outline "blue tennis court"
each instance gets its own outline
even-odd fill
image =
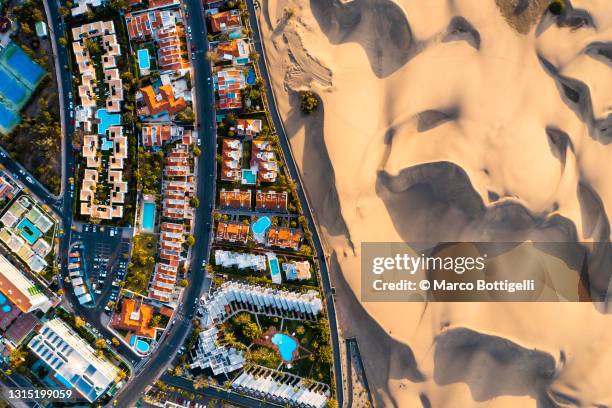
[[[14,104],[19,106],[24,99],[26,94],[26,88],[21,84],[2,67],[0,67],[0,92],[3,96]]]
[[[14,51],[8,57],[6,64],[19,75],[22,80],[24,79],[31,85],[36,85],[45,73],[44,69],[36,63],[19,47],[14,47]]]
[[[9,131],[13,126],[19,122],[20,118],[18,115],[10,110],[2,104],[0,104],[0,128],[4,129],[5,131]]]

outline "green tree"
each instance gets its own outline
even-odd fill
[[[190,247],[194,245],[196,241],[194,236],[192,235],[188,235],[185,240],[185,243]]]
[[[194,208],[198,208],[200,204],[200,203],[199,199],[196,197],[191,197],[189,201],[191,207]]]
[[[106,348],[106,343],[104,339],[102,338],[97,338],[95,342],[95,347],[100,350]]]
[[[301,91],[300,94],[300,108],[302,112],[306,114],[310,114],[317,110],[319,102],[319,100],[315,94],[311,91]]]

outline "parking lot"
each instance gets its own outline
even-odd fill
[[[84,275],[90,283],[95,306],[98,307],[105,306],[108,301],[116,301],[119,291],[119,284],[125,277],[129,257],[131,229],[87,224],[83,224],[72,235],[72,240],[81,242],[86,268]]]

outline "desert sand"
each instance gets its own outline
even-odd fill
[[[587,303],[537,303],[523,304],[433,303],[425,304],[360,302],[360,244],[375,241],[560,241],[609,242],[612,207],[612,5],[609,0],[574,0],[560,18],[546,12],[546,0],[259,0],[258,16],[277,101],[325,242],[337,291],[339,322],[344,336],[357,336],[377,406],[418,407],[612,407],[612,317],[604,306]],[[316,91],[322,102],[314,115],[301,114],[297,94],[301,90]]]

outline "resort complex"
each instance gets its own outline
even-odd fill
[[[321,267],[316,232],[284,139],[262,69],[261,45],[251,13],[252,2],[223,0],[183,1],[178,0],[120,1],[81,0],[52,3],[28,0],[5,4],[0,14],[0,132],[3,136],[0,152],[0,352],[4,386],[54,392],[48,399],[29,398],[26,405],[131,407],[138,406],[181,407],[272,404],[309,408],[335,407],[335,318],[329,282]],[[55,184],[41,182],[48,174],[55,176]]]
[[[80,214],[90,219],[107,220],[123,218],[124,204],[128,186],[123,176],[128,147],[127,137],[123,135],[121,120],[123,97],[123,83],[119,73],[119,58],[121,58],[121,48],[118,42],[113,21],[98,21],[72,28],[72,48],[79,69],[80,81],[78,92],[80,103],[76,117],[76,123],[85,134],[83,138],[82,156],[84,169],[82,174],[79,198],[80,204]]]

